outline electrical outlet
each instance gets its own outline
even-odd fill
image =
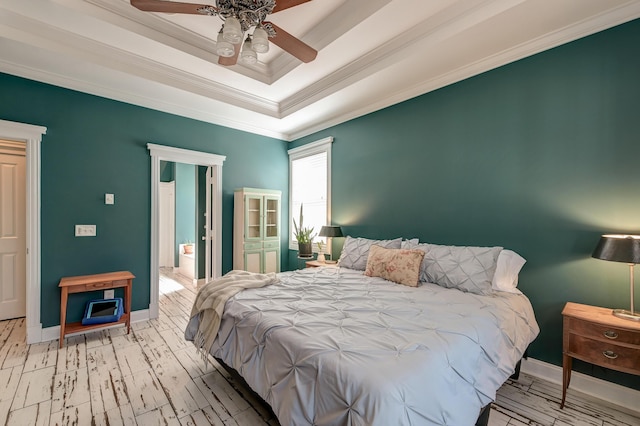
[[[104,299],[113,299],[115,295],[115,290],[113,289],[109,290],[105,290],[104,293]]]
[[[75,225],[75,236],[77,237],[81,237],[96,236],[96,225]]]

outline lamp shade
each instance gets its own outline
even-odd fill
[[[592,255],[595,258],[609,261],[622,262],[632,264],[636,264],[640,263],[640,235],[602,235],[600,240]]]
[[[318,235],[321,237],[343,237],[343,234],[340,226],[322,226]]]

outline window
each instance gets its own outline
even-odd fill
[[[293,218],[299,226],[300,207],[303,206],[303,221],[305,227],[313,227],[316,235],[320,231],[321,227],[330,223],[331,165],[331,145],[334,139],[330,137],[288,151],[290,163],[290,200],[289,222],[290,228],[289,249],[298,250],[297,242],[294,235]],[[314,243],[321,241],[326,244],[326,238],[315,236]],[[318,247],[315,243],[313,248],[316,252]]]

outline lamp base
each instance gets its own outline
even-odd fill
[[[620,318],[640,322],[640,313],[634,312],[633,314],[631,311],[623,309],[614,309],[613,311],[613,315]]]

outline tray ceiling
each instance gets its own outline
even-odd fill
[[[221,24],[219,17],[140,12],[124,0],[3,0],[0,4],[0,71],[72,89],[284,140],[291,140],[425,93],[533,54],[640,17],[640,0],[314,0],[270,16],[269,20],[319,51],[316,61],[304,64],[272,44],[269,53],[259,55],[259,62],[252,66],[240,64],[230,67],[218,66],[214,43]]]

